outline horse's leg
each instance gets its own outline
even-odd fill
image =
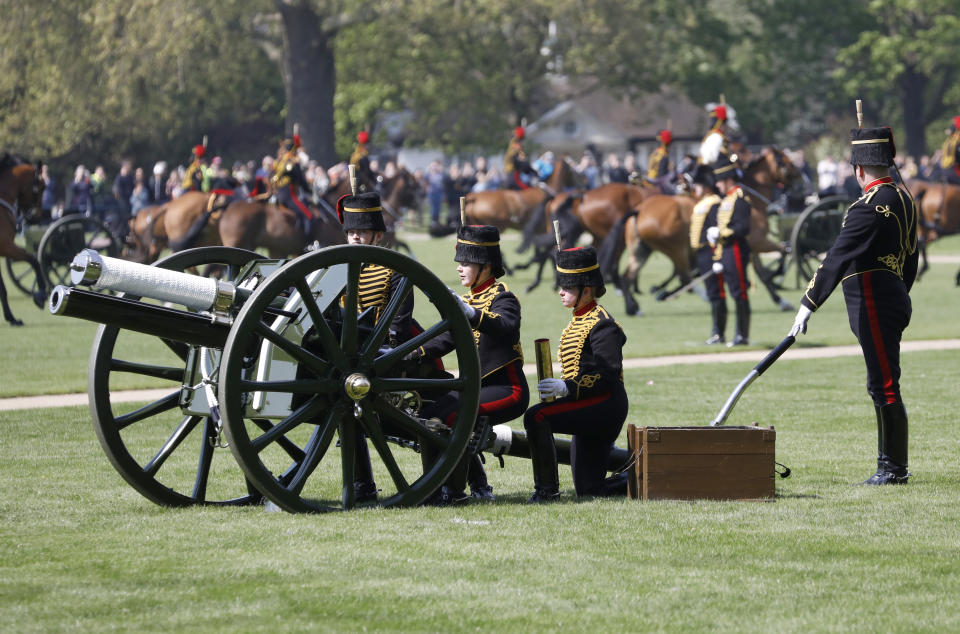
[[[33,269],[37,279],[38,289],[33,296],[33,301],[37,307],[43,308],[47,295],[47,288],[46,279],[42,272],[41,268],[37,259],[33,254],[18,246],[12,241],[0,249],[0,257],[5,257],[14,261],[26,261]]]
[[[507,263],[505,258],[502,258],[502,261],[503,265],[506,275],[512,276],[513,274],[513,269],[510,268]]]
[[[653,251],[648,244],[642,240],[638,240],[637,245],[631,252],[626,274],[629,280],[632,284],[633,291],[637,294],[642,294],[639,284],[639,274],[649,258]]]
[[[926,245],[927,247],[927,241],[925,235],[918,240],[918,247],[920,250],[920,260],[921,264],[915,277],[915,281],[919,281],[924,273],[928,270],[929,266]]]
[[[768,275],[761,263],[757,253],[751,253],[751,260],[755,272],[757,276],[770,295],[772,300],[779,308],[783,312],[795,310],[793,304],[778,294],[776,285],[773,281],[773,275]]]
[[[538,247],[535,252],[533,257],[530,262],[525,266],[529,266],[536,262],[538,266],[537,267],[534,279],[526,288],[526,292],[530,292],[537,288],[541,282],[542,278],[542,274],[546,263],[550,258],[549,256],[550,250]]]
[[[22,326],[23,322],[15,318],[9,306],[6,288],[3,280],[2,273],[0,273],[0,303],[2,303],[3,314],[6,321],[12,326]]]

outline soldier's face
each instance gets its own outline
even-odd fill
[[[582,292],[580,287],[560,287],[559,292],[562,305],[567,308],[575,309],[585,305],[593,300],[593,287],[582,287]]]
[[[458,275],[460,279],[461,285],[468,288],[484,281],[490,276],[488,266],[475,263],[457,263],[457,269]]]
[[[368,229],[362,230],[354,230],[352,229],[347,231],[347,236],[348,244],[373,245],[377,244],[382,236],[382,232],[377,232]]]

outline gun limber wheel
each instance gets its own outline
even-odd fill
[[[231,451],[254,486],[280,508],[294,513],[350,509],[357,504],[354,485],[365,451],[357,443],[367,443],[381,506],[411,506],[421,503],[445,481],[463,454],[474,430],[479,398],[479,363],[472,329],[446,286],[423,265],[394,251],[378,247],[353,245],[332,247],[304,255],[276,271],[257,288],[239,312],[225,345],[220,374],[220,393],[224,425]],[[361,268],[374,263],[401,273],[404,277],[374,324],[358,318]],[[404,357],[425,343],[448,331],[454,340],[459,376],[422,374]],[[393,349],[385,349],[391,322],[407,296],[414,294],[415,316],[425,330]],[[418,417],[421,402],[452,390],[459,391],[459,409],[450,428]]]
[[[812,277],[841,230],[844,214],[852,201],[843,196],[832,196],[819,201],[811,205],[802,212],[795,225],[791,237],[792,253],[796,260],[798,273],[798,282],[804,283]]]
[[[41,269],[47,279],[49,289],[57,285],[70,285],[70,264],[75,255],[85,249],[93,249],[106,256],[118,257],[121,250],[121,243],[109,230],[106,225],[94,218],[78,215],[67,215],[51,224],[39,242],[37,255]]]
[[[181,389],[186,373],[188,355],[200,353],[198,348],[101,324],[94,340],[89,369],[89,399],[96,434],[112,465],[133,488],[155,503],[168,506],[245,504],[259,501],[261,496],[247,481],[224,445],[216,419],[208,413],[185,413],[181,408]],[[226,265],[226,280],[234,280],[241,266],[261,256],[253,252],[223,247],[189,249],[160,260],[154,265],[177,271],[208,264]],[[142,387],[146,379],[157,391],[147,404],[114,402],[113,393],[126,387]],[[206,357],[215,361],[221,352],[213,350]]]

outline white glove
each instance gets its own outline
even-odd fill
[[[552,398],[550,397],[561,398],[568,394],[568,390],[566,384],[562,379],[552,378],[544,378],[539,381],[537,386],[540,393],[541,399]]]
[[[459,304],[462,311],[469,321],[473,319],[476,313],[476,309],[467,303],[461,296],[451,289],[452,294]]]
[[[707,228],[706,232],[706,236],[707,240],[710,245],[714,245],[717,243],[719,236],[719,228],[716,226],[712,226]]]
[[[802,304],[795,318],[794,323],[788,335],[796,337],[799,334],[807,332],[807,323],[812,313],[810,309],[803,305]]]
[[[718,261],[717,261],[712,264],[712,269],[713,273],[718,274],[722,274],[724,270],[724,268],[722,262]]]

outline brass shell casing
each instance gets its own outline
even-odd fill
[[[550,340],[546,338],[535,339],[534,346],[535,350],[537,374],[538,380],[546,378],[553,378],[553,368],[550,349]],[[551,402],[555,400],[553,396],[541,400],[547,402]]]

